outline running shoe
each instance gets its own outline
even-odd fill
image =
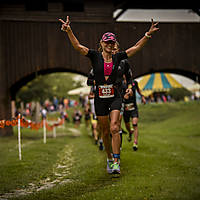
[[[110,174],[112,174],[112,170],[113,166],[112,168],[113,164],[113,160],[111,160],[107,159],[107,172]]]
[[[119,162],[115,162],[114,164],[113,162],[112,169],[112,174],[120,174],[120,166]]]
[[[95,145],[97,145],[98,144],[98,140],[95,140]]]
[[[103,148],[103,142],[99,142],[99,150],[101,150],[102,152]]]
[[[133,145],[133,150],[136,151],[137,151],[138,147],[138,146],[135,142]]]

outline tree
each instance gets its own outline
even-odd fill
[[[31,81],[26,85],[21,88],[17,94],[17,98],[16,98],[18,102],[23,101],[25,103],[27,103],[33,101],[44,101],[45,99],[48,95],[49,86],[45,80],[42,76],[38,76],[38,77]]]
[[[54,73],[46,75],[41,75],[37,76],[34,80],[31,81],[26,85],[21,88],[17,94],[17,102],[24,101],[22,102],[27,103],[32,101],[36,101],[43,102],[47,99],[53,99],[53,96],[60,98],[66,97],[68,91],[77,87],[81,87],[81,82],[79,81],[75,81],[74,78],[77,74],[69,73]]]
[[[184,100],[184,97],[187,96],[191,96],[191,92],[185,88],[183,87],[181,88],[171,88],[169,92],[167,93],[176,101]]]

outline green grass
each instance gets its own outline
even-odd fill
[[[54,187],[14,198],[13,195],[10,199],[44,200],[63,199],[74,199],[78,200],[83,199],[99,200],[114,199],[156,200],[196,200],[200,199],[200,135],[200,102],[190,102],[186,103],[180,102],[181,103],[143,105],[139,106],[140,115],[139,128],[139,149],[136,153],[132,151],[132,144],[128,142],[125,134],[123,140],[123,149],[121,153],[121,174],[118,179],[106,173],[106,157],[105,152],[100,152],[94,144],[89,134],[90,132],[83,125],[77,129],[81,132],[81,136],[76,136],[66,128],[74,126],[68,123],[63,131],[61,128],[56,139],[48,137],[47,144],[43,144],[42,132],[34,132],[27,129],[22,130],[23,140],[22,161],[18,161],[17,140],[16,135],[9,138],[0,138],[0,199],[3,194],[12,192],[17,189],[27,191],[31,188],[30,183],[37,185],[37,189],[47,179],[53,181],[59,177],[55,173],[60,173],[64,176],[59,180],[69,180],[62,184],[55,184]],[[55,168],[61,163],[69,166],[67,173],[64,173],[67,169]],[[71,153],[67,153],[69,149]]]

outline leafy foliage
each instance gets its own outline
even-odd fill
[[[176,101],[184,100],[184,97],[187,96],[191,96],[191,92],[185,88],[183,87],[181,88],[171,88],[169,92],[167,93]]]
[[[22,101],[26,103],[28,102],[35,101],[44,102],[46,98],[47,99],[53,99],[53,96],[60,98],[66,97],[68,91],[77,87],[81,87],[81,82],[79,81],[75,81],[74,78],[76,75],[72,73],[52,73],[54,74],[43,75],[39,75],[38,77],[31,81],[26,85],[21,88],[17,94],[17,98],[16,98],[18,102]]]

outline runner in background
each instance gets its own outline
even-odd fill
[[[121,61],[118,67],[118,75],[117,82],[118,88],[123,99],[124,92],[123,89],[123,80],[126,79],[126,84],[127,82],[128,87],[132,87],[132,73],[130,65],[127,59],[125,59]],[[120,112],[119,122],[120,126],[120,131],[119,131],[121,139],[120,147],[120,151],[122,148],[122,140],[123,142],[122,134],[127,132],[125,132],[122,128],[121,125],[121,123],[124,111],[124,104],[122,101],[122,106]],[[111,53],[115,54],[119,52],[120,48],[120,46],[118,42],[116,42],[115,47],[114,45],[113,52]],[[132,93],[129,94],[132,95]]]
[[[132,135],[134,132],[134,136],[133,149],[135,152],[138,148],[138,119],[139,117],[137,104],[136,99],[136,90],[141,97],[143,103],[146,104],[146,102],[145,98],[142,94],[137,82],[138,81],[133,80],[132,87],[133,94],[132,96],[128,96],[125,92],[128,86],[125,78],[123,84],[124,90],[124,100],[123,98],[124,106],[124,111],[123,116],[126,128],[128,130],[129,134],[128,141],[130,142],[132,139]],[[134,130],[131,130],[130,122],[130,118],[132,118],[132,120],[131,122]]]
[[[41,111],[42,120],[47,118],[47,110],[43,107]]]
[[[91,86],[91,89],[88,97],[89,99],[91,111],[91,118],[92,130],[92,134],[94,138],[95,142],[95,144],[98,144],[99,142],[99,150],[103,150],[103,140],[100,127],[98,123],[98,119],[96,115],[95,110],[94,100],[96,88],[94,78],[93,69],[92,69],[89,74],[88,77],[87,81],[87,85]]]
[[[89,107],[88,102],[84,107],[84,112],[85,120],[85,124],[88,129],[89,126],[91,117],[90,114],[91,113],[90,106]]]
[[[76,109],[73,114],[73,121],[75,125],[76,128],[79,127],[81,121],[82,115],[81,111],[77,109]]]

